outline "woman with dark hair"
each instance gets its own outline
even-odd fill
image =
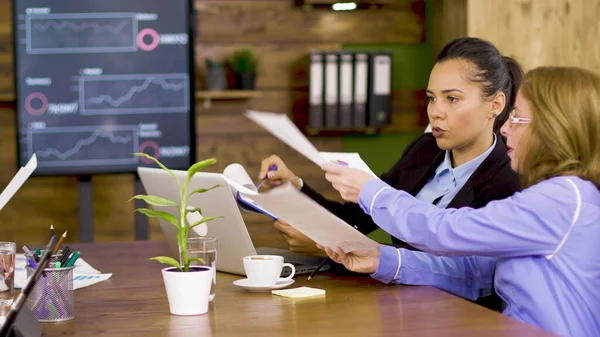
[[[427,89],[428,114],[433,133],[426,133],[415,140],[406,148],[401,158],[381,179],[394,188],[405,191],[422,201],[434,204],[441,208],[482,207],[491,201],[507,197],[519,190],[518,176],[511,169],[506,146],[499,132],[499,128],[506,120],[514,105],[516,93],[522,79],[522,70],[514,60],[501,54],[491,43],[477,38],[460,38],[446,45],[440,53],[431,72]],[[353,203],[342,204],[328,200],[307,185],[289,169],[279,157],[274,155],[262,161],[259,179],[267,177],[265,185],[273,187],[285,182],[292,182],[297,188],[345,221],[367,234],[378,228],[372,218]],[[317,249],[314,242],[282,221],[276,221],[275,226],[288,242],[291,251],[307,255],[325,256],[324,252]],[[477,302],[488,307],[498,309],[500,301],[492,292],[486,292]],[[485,266],[495,264],[495,259],[482,257],[479,262]],[[394,239],[394,245],[406,246],[401,241]],[[278,168],[274,171],[268,171],[273,164]]]
[[[502,134],[506,137],[512,168],[522,175],[525,189],[506,199],[494,201],[479,209],[465,208],[454,210],[444,210],[422,202],[361,171],[328,164],[323,166],[327,178],[346,201],[357,203],[379,225],[390,233],[422,250],[418,252],[382,246],[369,251],[344,252],[338,247],[325,250],[333,260],[356,272],[369,273],[384,283],[423,284],[433,285],[469,299],[475,299],[493,284],[506,304],[504,314],[564,336],[600,336],[600,255],[597,250],[600,239],[600,76],[590,71],[573,67],[539,67],[527,73],[511,116],[502,128]],[[498,259],[495,265],[484,266],[478,262],[481,256]]]

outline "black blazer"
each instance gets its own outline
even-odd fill
[[[491,201],[506,198],[521,190],[518,174],[512,170],[503,137],[497,134],[497,140],[494,149],[475,171],[446,208],[456,208],[464,207],[481,208]],[[381,176],[382,181],[399,190],[403,190],[414,196],[421,190],[443,160],[446,152],[438,147],[435,139],[431,133],[425,133],[410,144],[405,150],[400,160],[386,173]],[[356,226],[363,234],[367,234],[379,228],[368,214],[364,213],[360,206],[354,203],[340,203],[328,200],[314,190],[305,183],[301,191],[343,220],[351,225]],[[485,298],[477,300],[476,302],[496,309],[499,299],[493,294],[494,299]],[[394,237],[393,242],[397,246],[414,249]],[[495,302],[488,305],[489,300]]]

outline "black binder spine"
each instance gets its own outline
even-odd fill
[[[340,92],[339,99],[339,127],[342,129],[351,129],[353,126],[352,114],[353,92],[353,54],[348,52],[340,53],[339,62],[339,73],[340,83],[339,87]]]
[[[361,129],[365,128],[366,124],[367,113],[368,81],[369,74],[368,73],[368,54],[364,53],[356,53],[354,56],[354,76],[353,105],[353,127],[356,129]]]
[[[335,129],[339,128],[338,115],[339,87],[338,52],[328,53],[325,56],[325,127],[328,129]]]
[[[369,86],[368,109],[368,125],[374,127],[380,127],[389,124],[391,120],[391,75],[392,57],[391,53],[385,52],[378,52],[369,54]]]
[[[310,64],[309,87],[309,127],[316,130],[323,128],[324,124],[323,119],[324,115],[323,111],[324,107],[324,65],[323,54],[318,52],[312,52],[310,55]]]

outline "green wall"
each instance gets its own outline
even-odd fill
[[[432,10],[432,1],[427,0],[426,5],[426,42],[419,44],[345,44],[341,47],[345,50],[362,51],[390,51],[392,55],[392,89],[402,89],[417,90],[426,88],[430,71],[433,66],[433,48],[430,37]],[[405,147],[422,133],[395,133],[391,134],[369,135],[347,135],[342,138],[342,151],[347,152],[358,152],[362,158],[377,175],[381,174],[387,171],[398,161]],[[392,242],[389,236],[380,229],[370,235],[374,239],[380,242]]]

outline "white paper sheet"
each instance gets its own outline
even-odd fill
[[[325,163],[333,162],[342,165],[363,170],[377,177],[368,166],[360,157],[359,153],[319,152],[316,148],[292,122],[287,115],[275,113],[248,110],[245,114],[245,116],[261,126],[282,141],[316,164],[320,166]]]
[[[258,191],[254,183],[243,166],[237,163],[233,163],[228,165],[223,172],[224,177],[229,184],[232,191],[238,202],[238,204],[243,211],[254,213],[258,211],[269,216],[274,219],[278,218],[260,206],[251,199],[247,197],[243,193],[254,195],[258,194]],[[240,190],[241,186],[246,189]]]
[[[231,181],[237,184],[234,186],[230,185],[234,194],[239,191],[236,186],[240,185],[254,192],[257,192],[256,186],[250,177],[245,169],[241,164],[237,163],[232,163],[225,168],[223,172],[224,176],[229,179],[228,184],[230,180]]]
[[[77,289],[89,286],[103,281],[109,279],[112,275],[112,273],[107,273],[103,274],[94,268],[82,258],[80,256],[75,263],[75,267],[73,270],[73,288]],[[27,282],[27,273],[25,269],[26,261],[24,254],[16,254],[15,261],[15,278],[14,283],[16,289],[21,289]]]
[[[362,159],[358,153],[353,153],[331,152],[320,152],[321,156],[328,161],[342,166],[346,166],[362,170],[378,178],[377,176],[368,166]]]
[[[35,153],[33,155],[25,166],[20,168],[16,174],[0,195],[0,210],[4,207],[25,182],[37,167],[37,159]]]
[[[358,231],[298,190],[289,183],[288,183],[262,194],[256,195],[247,195],[247,197],[252,199],[263,208],[274,214],[322,246],[334,249],[337,245],[347,252],[378,247],[378,243],[369,238]]]
[[[320,166],[326,162],[319,152],[285,114],[267,112],[263,112],[248,110],[245,114],[245,116],[261,126],[272,134],[316,164]]]

